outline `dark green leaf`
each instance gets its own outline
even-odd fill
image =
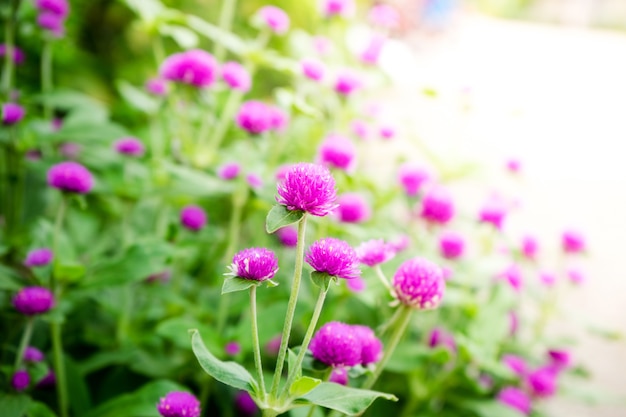
[[[328,274],[328,273],[316,271],[312,271],[310,276],[313,283],[318,287],[324,291],[327,291],[331,282],[336,281],[336,277]]]
[[[83,416],[87,411],[92,409],[90,394],[84,377],[82,376],[78,367],[68,356],[64,356],[64,361],[67,379],[67,389],[70,395],[70,406],[75,416]]]
[[[305,213],[303,211],[293,210],[288,210],[285,206],[281,205],[274,205],[267,215],[266,222],[266,230],[268,233],[272,233],[281,228],[298,222],[302,219]]]
[[[297,379],[289,388],[289,394],[294,397],[298,398],[308,393],[318,386],[322,381],[319,379],[304,376]]]
[[[32,402],[30,405],[26,414],[27,417],[58,417],[48,406],[43,403],[39,402]]]
[[[262,281],[258,281],[236,277],[227,277],[224,281],[221,293],[224,294],[234,292],[247,290],[249,288],[255,285],[259,285]]]
[[[351,415],[355,415],[359,414],[368,408],[377,398],[381,398],[393,401],[398,401],[394,395],[380,392],[352,388],[333,383],[322,382],[317,387],[307,394],[301,397],[301,399],[320,406],[339,411],[345,414]]]
[[[12,395],[6,394],[0,394],[0,409],[2,412],[2,417],[22,417],[28,408],[31,402],[31,398],[25,395],[21,394]]]

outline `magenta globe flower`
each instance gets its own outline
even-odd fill
[[[572,365],[572,360],[570,352],[565,350],[556,349],[552,349],[547,352],[550,363],[554,368],[560,371],[568,368]]]
[[[427,191],[422,201],[422,207],[420,215],[422,218],[431,223],[444,224],[451,220],[455,213],[455,207],[451,196],[445,188],[437,187],[433,187]]]
[[[396,27],[399,23],[400,19],[399,13],[392,7],[386,4],[377,4],[371,8],[368,14],[368,19],[371,24],[385,28],[391,29]]]
[[[350,140],[342,136],[334,134],[329,134],[321,144],[318,150],[318,160],[321,164],[347,171],[350,171],[354,169],[356,162],[356,147]]]
[[[237,114],[235,119],[238,126],[253,135],[258,135],[270,130],[272,127],[272,112],[269,106],[261,101],[251,100],[242,104]]]
[[[251,173],[246,176],[246,181],[251,188],[257,190],[262,188],[264,184],[262,178],[258,175],[254,173]]]
[[[304,58],[300,63],[302,72],[304,76],[312,80],[318,82],[323,80],[326,69],[324,64],[320,61],[314,58]]]
[[[230,267],[230,275],[241,278],[250,280],[261,281],[272,279],[278,270],[278,260],[274,252],[265,248],[248,248],[237,253],[233,258],[233,262]]]
[[[342,385],[346,386],[348,383],[349,378],[348,371],[346,368],[342,367],[338,367],[333,369],[328,379],[329,382],[331,382]]]
[[[502,357],[502,363],[506,365],[509,369],[517,375],[522,376],[526,375],[528,368],[525,359],[519,356],[511,354],[507,354]]]
[[[254,416],[257,412],[259,410],[256,404],[253,399],[247,391],[239,391],[235,397],[235,407],[242,415],[247,416]]]
[[[139,139],[132,137],[126,137],[118,140],[114,143],[114,148],[117,152],[121,154],[135,157],[139,157],[143,156],[145,152],[145,148],[143,144]]]
[[[309,347],[313,357],[317,360],[329,366],[333,367],[354,366],[360,363],[362,358],[362,350],[360,340],[355,333],[351,325],[339,322],[329,322],[322,326],[315,334],[311,340]]]
[[[231,89],[244,93],[250,90],[251,84],[251,76],[245,67],[236,62],[231,61],[226,63],[222,67],[222,78]]]
[[[277,132],[283,132],[286,128],[289,121],[289,117],[286,112],[282,109],[278,107],[274,106],[268,106],[270,114],[271,129]]]
[[[361,52],[360,57],[361,61],[366,64],[373,65],[377,64],[380,56],[382,52],[384,46],[386,42],[386,37],[379,34],[374,34],[370,39],[365,49]],[[394,136],[389,137],[385,136],[381,130],[381,136],[385,139],[389,139]]]
[[[361,292],[365,290],[367,286],[366,282],[360,277],[359,277],[354,278],[349,280],[346,280],[346,285],[349,290],[355,293],[357,293]]]
[[[285,33],[288,31],[290,24],[290,20],[288,15],[283,10],[275,6],[269,5],[267,6],[263,6],[258,12],[258,14],[263,23],[268,27],[276,34],[280,35]]]
[[[379,127],[379,135],[382,139],[386,140],[390,140],[393,139],[396,135],[396,128],[392,124],[387,123],[383,124]]]
[[[34,286],[22,288],[12,299],[12,303],[15,309],[22,314],[29,316],[45,313],[54,307],[55,302],[53,293],[48,289],[44,287]]]
[[[354,14],[355,10],[355,4],[354,0],[322,0],[322,11],[323,15],[327,17],[336,16],[340,16],[345,18],[350,17]]]
[[[351,122],[351,128],[354,135],[363,140],[369,139],[370,133],[370,129],[367,123],[364,120],[356,119]]]
[[[396,252],[392,246],[384,242],[382,239],[374,239],[364,242],[355,249],[359,262],[371,267],[384,263],[393,258]]]
[[[173,54],[166,58],[161,65],[159,70],[161,77],[167,80],[200,88],[210,87],[215,81],[219,71],[218,64],[214,57],[208,52],[198,49]]]
[[[16,124],[22,120],[25,114],[25,111],[23,107],[15,103],[6,103],[2,105],[2,124],[9,126]]]
[[[335,181],[328,168],[321,165],[308,163],[299,163],[291,166],[286,170],[284,180],[280,181],[277,186],[278,195],[276,199],[278,203],[285,206],[289,210],[298,210],[306,212],[316,216],[325,216],[334,210],[336,206],[335,202],[336,196]]]
[[[585,238],[582,233],[577,230],[571,229],[564,231],[561,238],[563,250],[567,253],[580,253],[586,250],[586,245]]]
[[[337,198],[338,206],[335,212],[336,212],[340,221],[347,223],[359,223],[367,221],[371,216],[371,210],[368,203],[363,196],[357,193],[346,193]]]
[[[37,382],[36,387],[37,388],[44,388],[51,387],[56,385],[56,376],[54,372],[55,371],[49,370],[47,374],[41,379]]]
[[[187,392],[177,391],[173,391],[168,393],[165,397],[162,397],[157,405],[157,409],[162,417],[199,417],[201,413],[200,407],[200,403],[195,396]]]
[[[497,398],[498,401],[506,406],[517,410],[523,414],[526,415],[530,414],[531,408],[531,399],[525,392],[520,389],[515,387],[510,386],[504,388],[498,393]]]
[[[17,370],[13,375],[11,379],[11,384],[14,389],[19,392],[26,390],[30,384],[30,376],[26,370]]]
[[[413,197],[417,195],[424,184],[432,178],[429,172],[420,166],[412,163],[406,163],[401,165],[398,171],[398,180],[404,189],[405,193],[410,197]]]
[[[479,213],[479,221],[483,223],[489,223],[493,225],[496,229],[501,230],[507,213],[507,208],[503,201],[497,198],[490,198],[481,209]]]
[[[554,285],[555,284],[557,279],[555,275],[554,274],[550,272],[543,271],[539,273],[539,278],[542,284],[543,284],[549,287]]]
[[[439,248],[441,255],[447,259],[456,259],[462,256],[464,251],[465,245],[465,241],[462,235],[458,233],[451,231],[446,231],[440,235],[439,240]]]
[[[516,174],[520,172],[521,170],[521,161],[517,159],[513,158],[512,158],[508,160],[507,159],[506,166],[507,170],[512,173]]]
[[[527,382],[531,389],[533,394],[538,397],[551,397],[556,393],[557,387],[557,381],[558,373],[556,369],[551,366],[545,366],[547,367],[542,367],[528,374]]]
[[[20,65],[24,63],[26,57],[24,53],[21,49],[14,45],[13,46],[13,51],[12,55],[13,61],[16,65]],[[8,48],[6,44],[0,44],[0,58],[2,58],[8,55]]]
[[[229,162],[224,164],[219,167],[217,173],[218,177],[224,180],[232,180],[238,177],[241,170],[241,166],[235,162]]]
[[[363,85],[361,78],[359,75],[351,70],[343,69],[337,75],[334,86],[335,91],[340,94],[344,96],[350,95],[360,89]]]
[[[522,238],[521,251],[522,253],[527,259],[532,260],[536,258],[539,249],[539,245],[538,240],[534,237],[530,235],[526,235]]]
[[[207,217],[206,213],[203,208],[195,205],[188,205],[183,208],[180,213],[180,220],[182,225],[186,228],[192,231],[198,231],[202,229],[207,223]]]
[[[38,349],[34,347],[30,346],[24,350],[23,359],[26,362],[35,363],[42,362],[44,359],[44,354]]]
[[[29,251],[24,261],[24,265],[31,268],[34,267],[39,267],[48,265],[53,259],[54,255],[51,249],[47,248],[37,248]]]
[[[416,309],[432,309],[437,308],[441,301],[445,290],[445,282],[442,270],[439,266],[423,258],[413,258],[402,263],[396,272],[392,280],[392,285],[395,291],[397,299],[403,304]]]
[[[439,346],[443,346],[453,352],[457,351],[456,350],[456,344],[453,335],[438,327],[432,329],[428,340],[428,344],[430,348],[435,348]]]
[[[585,280],[585,275],[582,270],[572,267],[567,270],[566,273],[571,283],[578,285],[583,283]]]
[[[512,264],[499,274],[498,277],[502,279],[507,281],[510,286],[517,292],[520,291],[523,284],[523,278],[521,269],[515,264]]]
[[[52,166],[48,171],[47,176],[47,181],[50,186],[65,192],[88,193],[92,188],[94,184],[94,180],[92,175],[89,170],[79,163],[71,161],[66,161]]]
[[[37,25],[41,28],[49,32],[53,36],[58,38],[62,37],[64,33],[64,29],[65,19],[53,13],[47,12],[41,12],[37,17]]]
[[[69,4],[67,0],[35,0],[35,6],[39,12],[48,12],[56,15],[63,18],[67,17],[69,13]]]
[[[283,246],[290,247],[296,247],[298,238],[297,228],[291,226],[287,226],[277,230],[276,234],[279,240]]]
[[[358,262],[356,253],[352,247],[345,241],[338,239],[337,238],[324,238],[314,242],[309,248],[305,260],[315,271],[325,273],[338,278],[351,279],[360,276],[361,272],[358,267]]]
[[[147,92],[152,95],[160,97],[167,95],[168,91],[168,86],[167,81],[159,77],[155,77],[146,81],[145,86],[144,86]]]
[[[361,365],[366,366],[370,364],[378,362],[382,358],[383,347],[382,343],[376,336],[373,330],[367,326],[359,325],[353,325],[352,328],[361,346]]]
[[[241,346],[238,342],[234,341],[231,341],[226,344],[224,348],[225,353],[230,356],[234,356],[238,355],[241,351]]]

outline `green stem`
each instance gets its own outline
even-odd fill
[[[225,31],[230,31],[231,26],[236,6],[237,0],[226,0],[222,2],[222,7],[220,13],[218,25],[219,25],[219,28]],[[222,62],[224,59],[226,51],[223,45],[220,41],[215,44],[215,56],[218,62]]]
[[[304,255],[305,238],[307,214],[305,213],[303,217],[298,224],[296,256],[294,275],[290,297],[288,303],[285,321],[282,332],[282,336],[270,395],[270,401],[276,399],[278,392],[287,349],[293,320],[298,297],[302,274]]]
[[[41,63],[41,75],[42,91],[44,95],[48,95],[52,90],[52,42],[49,40],[45,40],[42,50]],[[52,119],[52,108],[49,103],[49,99],[47,96],[44,100],[44,118],[49,121]]]
[[[51,333],[53,352],[55,376],[56,376],[56,386],[59,410],[61,417],[68,417],[68,399],[66,385],[66,378],[61,332],[61,323],[54,321],[51,325]]]
[[[313,417],[315,409],[316,409],[316,405],[312,405],[309,410],[309,412],[308,412],[306,417]]]
[[[250,303],[251,325],[253,347],[255,364],[262,396],[261,400],[264,404],[266,401],[266,392],[260,352],[260,346],[259,342],[257,318],[256,297],[256,290],[257,286],[253,285],[250,289]]]
[[[263,409],[262,412],[262,417],[274,417],[278,415],[278,414],[275,410],[271,409],[267,408],[269,409]]]
[[[390,293],[393,293],[393,290],[382,270],[379,263],[374,266],[374,270],[376,274],[376,275],[380,281],[384,286]]]
[[[19,370],[21,364],[23,360],[23,356],[26,349],[30,341],[32,334],[34,322],[34,317],[28,317],[27,320],[18,349],[14,367],[15,371]]]
[[[118,344],[120,347],[125,345],[125,341],[127,340],[129,332],[133,302],[133,298],[132,289],[130,285],[126,285],[122,290],[121,296],[123,304],[119,319],[116,333]]]
[[[13,0],[11,4],[11,8],[5,24],[4,39],[6,47],[6,54],[4,60],[4,66],[2,78],[2,91],[6,96],[7,102],[10,97],[11,90],[13,86],[13,77],[14,63],[13,58],[14,54],[15,40],[14,34],[15,30],[16,14],[19,7],[20,0]]]
[[[61,202],[57,214],[54,225],[53,238],[53,245],[52,250],[56,259],[59,259],[58,253],[60,236],[62,231],[65,214],[67,207],[67,203],[65,194],[61,194]],[[57,295],[56,278],[53,273],[51,276],[51,289],[54,294]]]
[[[230,125],[233,121],[233,117],[243,98],[243,93],[239,91],[234,90],[230,92],[225,105],[214,129],[207,143],[207,157],[209,162],[213,161],[217,152]]]

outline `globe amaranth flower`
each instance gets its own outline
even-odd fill
[[[352,171],[356,163],[356,148],[352,141],[342,136],[334,134],[329,134],[319,146],[317,159],[321,164],[347,171]]]
[[[522,390],[516,387],[511,386],[503,388],[497,395],[497,400],[502,404],[506,406],[517,410],[523,414],[528,415],[531,410],[531,400],[529,396]]]
[[[67,0],[35,0],[35,6],[39,12],[47,12],[52,13],[61,17],[66,18],[69,13],[69,4]]]
[[[366,64],[373,65],[377,64],[386,42],[386,37],[379,34],[374,34],[370,39],[364,50],[361,52],[359,57],[362,62]],[[391,138],[386,136],[380,135],[385,139],[389,139]]]
[[[188,205],[183,208],[180,213],[180,220],[182,225],[186,228],[192,231],[198,231],[202,229],[207,223],[207,217],[206,213],[202,207],[195,205]]]
[[[261,101],[251,100],[242,104],[235,118],[237,125],[242,129],[253,135],[258,135],[263,133],[272,129],[272,112],[269,106]]]
[[[465,241],[462,235],[458,233],[451,231],[446,231],[440,235],[439,240],[439,248],[441,255],[447,259],[456,259],[462,256],[464,252],[465,246]]]
[[[54,37],[59,38],[64,35],[64,29],[65,19],[53,13],[47,12],[41,12],[37,17],[37,25],[41,28],[47,31]]]
[[[23,264],[27,267],[39,267],[48,265],[53,259],[54,255],[51,249],[47,248],[37,248],[29,251]]]
[[[361,272],[358,267],[358,262],[355,250],[345,241],[338,239],[329,237],[315,241],[309,248],[305,260],[315,271],[325,273],[339,278],[350,279],[360,276]]]
[[[251,77],[247,69],[239,63],[232,61],[223,64],[221,74],[224,81],[230,88],[244,93],[250,90],[251,84]]]
[[[537,369],[527,375],[527,382],[532,391],[533,395],[540,397],[549,397],[555,394],[557,387],[557,382],[558,372],[551,366],[546,366]]]
[[[16,310],[22,314],[30,316],[47,312],[54,306],[55,302],[53,293],[48,289],[44,287],[34,286],[29,287],[24,287],[13,297],[12,302]]]
[[[417,195],[421,189],[423,185],[431,179],[430,173],[422,167],[413,163],[403,163],[398,170],[398,180],[405,192],[409,197],[413,197]]]
[[[12,54],[13,63],[17,65],[20,65],[24,63],[25,59],[25,55],[23,51],[19,48],[17,46],[13,45]],[[8,55],[8,46],[5,44],[0,44],[0,58],[2,58]]]
[[[262,281],[268,280],[273,278],[278,270],[278,260],[274,252],[268,249],[255,247],[242,250],[233,256],[233,262],[229,268],[233,276],[249,280]]]
[[[347,96],[353,93],[364,86],[361,77],[355,72],[351,70],[347,69],[343,69],[337,74],[334,85],[334,88],[336,92],[342,95]]]
[[[355,333],[351,325],[339,322],[330,322],[323,325],[315,334],[311,340],[309,347],[313,357],[317,360],[331,367],[356,366],[361,362],[362,356],[362,350],[360,340]]]
[[[586,245],[585,238],[583,234],[577,230],[572,229],[568,229],[563,232],[561,238],[562,246],[563,250],[567,253],[578,253],[582,252],[586,249]]]
[[[225,353],[230,356],[234,356],[238,355],[241,351],[241,346],[238,342],[234,341],[231,341],[226,344],[224,348]]]
[[[379,126],[379,135],[382,139],[387,140],[393,139],[396,135],[396,130],[395,126],[389,123],[386,123]]]
[[[194,49],[170,55],[164,60],[160,67],[160,74],[162,78],[171,81],[190,85],[199,88],[210,87],[215,81],[219,71],[217,62],[211,54],[205,51],[198,49]]]
[[[326,55],[331,52],[332,46],[332,42],[328,37],[318,35],[314,37],[312,41],[313,47],[317,53],[322,56]]]
[[[511,354],[505,354],[502,358],[502,363],[508,367],[514,373],[519,376],[524,376],[527,372],[528,367],[525,359],[519,356]]]
[[[480,210],[479,215],[479,221],[483,223],[489,223],[493,225],[498,230],[502,229],[503,223],[505,219],[507,212],[507,207],[501,199],[493,197],[488,200],[483,206]]]
[[[451,196],[447,190],[438,186],[429,189],[424,196],[422,202],[420,216],[428,222],[440,224],[445,224],[451,220],[455,213],[455,207]]]
[[[350,17],[354,14],[355,10],[355,4],[354,0],[321,0],[321,6],[322,14],[327,17],[336,16],[340,16],[346,18]]]
[[[160,97],[167,95],[168,91],[168,85],[166,80],[157,76],[146,81],[144,86],[147,92],[152,95]]]
[[[453,335],[441,328],[437,327],[432,329],[429,337],[428,343],[429,347],[434,348],[440,346],[445,347],[454,353],[456,350],[456,343]]]
[[[410,307],[417,309],[432,309],[438,307],[442,299],[445,289],[445,282],[441,268],[432,262],[422,258],[414,258],[408,260],[401,264],[395,273],[392,281],[392,285],[396,294],[397,299],[402,303]]]
[[[49,370],[47,374],[41,379],[37,382],[36,387],[37,388],[42,388],[51,387],[56,385],[56,376],[53,370]]]
[[[63,35],[65,21],[69,13],[69,4],[67,0],[36,0],[35,6],[39,13],[37,19],[37,24],[42,28],[51,32],[52,35],[59,37]]]
[[[259,409],[253,399],[247,391],[239,391],[236,395],[234,400],[235,404],[235,408],[244,416],[254,416]]]
[[[521,170],[521,161],[518,159],[512,158],[506,161],[506,167],[508,171],[515,174],[520,172]]]
[[[251,188],[257,190],[263,187],[264,183],[261,177],[257,174],[253,173],[249,173],[246,177],[246,181]]]
[[[585,280],[585,275],[582,270],[579,269],[574,267],[570,267],[566,272],[568,278],[569,278],[570,282],[577,285],[582,284]]]
[[[201,413],[200,407],[200,403],[195,396],[187,392],[179,391],[173,391],[168,393],[165,397],[162,397],[157,405],[157,409],[162,417],[199,417]]]
[[[93,188],[94,180],[90,171],[82,165],[73,161],[65,161],[52,166],[47,173],[47,179],[48,185],[66,192],[87,193]]]
[[[367,326],[359,325],[353,325],[352,328],[361,345],[361,359],[360,364],[364,366],[377,362],[382,358],[383,347],[382,343],[376,336],[373,330]]]
[[[333,369],[329,377],[328,381],[331,382],[346,386],[348,383],[349,378],[348,371],[346,368],[342,367],[338,367]]]
[[[22,120],[25,114],[25,111],[23,107],[15,103],[6,103],[2,105],[2,124],[9,126],[16,124]]]
[[[352,120],[351,127],[352,133],[362,140],[366,140],[369,139],[370,133],[370,129],[367,123],[363,120],[359,119]]]
[[[269,106],[271,129],[277,132],[283,132],[286,128],[289,122],[289,118],[287,114],[284,110],[279,107],[275,106]]]
[[[408,235],[404,234],[401,235],[396,237],[396,238],[389,242],[389,245],[395,253],[398,253],[403,251],[407,249],[411,243],[410,238]]]
[[[321,165],[309,163],[298,163],[289,167],[285,172],[283,180],[278,182],[277,189],[278,195],[276,199],[278,203],[285,206],[289,210],[297,210],[304,211],[316,216],[326,216],[335,209],[336,189],[335,181],[328,168]]]
[[[279,240],[283,246],[290,247],[296,247],[297,245],[298,235],[297,228],[291,226],[287,226],[277,230],[276,234]]]
[[[317,82],[321,81],[324,77],[326,69],[324,64],[320,60],[313,58],[306,58],[301,60],[300,64],[302,73],[306,77]]]
[[[30,346],[24,350],[23,359],[26,362],[36,363],[44,360],[44,354],[38,349],[34,347]]]
[[[359,277],[354,278],[349,280],[346,280],[346,285],[348,289],[352,292],[357,293],[361,292],[365,290],[367,286],[366,282],[360,277]]]
[[[285,33],[288,31],[290,24],[290,20],[289,16],[285,12],[285,11],[278,7],[270,5],[264,6],[257,12],[261,20],[261,21],[275,33],[280,35]]]
[[[368,13],[368,18],[369,22],[373,25],[391,29],[396,27],[399,23],[400,18],[398,12],[392,7],[386,4],[377,4],[370,9]]]
[[[371,216],[371,210],[369,204],[363,196],[357,193],[345,193],[338,197],[338,206],[335,212],[341,222],[350,223],[359,223],[367,221]]]
[[[382,239],[372,239],[362,243],[355,249],[359,262],[368,266],[372,267],[386,262],[394,257],[396,252],[391,245],[387,243]]]
[[[241,167],[238,163],[234,162],[229,162],[224,164],[219,167],[217,173],[218,177],[224,180],[232,180],[238,177],[241,171]]]
[[[554,285],[556,282],[556,277],[554,274],[550,272],[549,272],[544,271],[540,272],[539,277],[540,281],[545,285],[549,287]]]
[[[130,156],[136,157],[140,157],[144,155],[145,148],[142,142],[138,139],[134,137],[125,137],[117,140],[114,144],[114,148],[118,153]]]
[[[15,390],[19,392],[23,391],[29,387],[30,383],[30,376],[26,370],[18,370],[12,375],[11,382],[12,386]]]
[[[506,281],[516,292],[520,292],[523,282],[523,278],[521,269],[515,264],[512,264],[499,274],[498,277]]]
[[[525,235],[522,239],[521,248],[522,253],[527,259],[532,260],[536,258],[539,248],[539,244],[537,239],[533,236],[529,235]]]
[[[267,354],[273,356],[277,356],[279,352],[282,339],[282,335],[277,335],[269,340],[266,344],[265,346],[265,350]]]
[[[550,349],[547,353],[550,363],[554,368],[558,370],[562,370],[567,368],[571,366],[572,360],[570,352],[560,349]]]

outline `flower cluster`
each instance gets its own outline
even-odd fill
[[[162,397],[157,405],[157,409],[162,417],[199,417],[201,413],[200,403],[195,396],[187,392],[181,391],[173,391],[168,393],[165,397]]]
[[[231,275],[241,278],[250,280],[261,281],[272,279],[278,270],[278,260],[274,252],[265,248],[248,248],[239,252],[233,257],[233,261],[230,267]]]
[[[332,212],[336,206],[335,202],[336,196],[335,181],[329,170],[325,167],[317,164],[305,163],[300,163],[292,165],[288,168],[284,175],[284,179],[278,183],[277,189],[278,195],[276,199],[278,203],[285,206],[289,210],[298,210],[306,212],[316,216],[325,216]]]
[[[35,0],[35,6],[38,12],[37,23],[41,28],[47,31],[56,37],[63,37],[65,21],[69,13],[69,4],[67,0]]]
[[[78,193],[84,194],[90,192],[94,184],[94,180],[92,175],[89,170],[79,163],[71,161],[66,161],[55,165],[50,168],[47,174],[47,181],[50,186],[65,192]]]
[[[314,358],[319,361],[331,367],[352,367],[358,365],[366,366],[376,362],[381,358],[383,345],[371,329],[366,326],[356,325],[351,325],[340,322],[330,322],[323,325],[316,333],[312,339],[309,348]]]
[[[352,279],[357,277],[361,274],[358,265],[357,256],[355,250],[346,242],[342,240],[334,238],[323,238],[313,243],[308,250],[306,257],[306,261],[315,271],[325,273],[331,276],[346,279]]]
[[[189,85],[199,88],[203,88],[210,87],[216,81],[219,71],[218,64],[213,55],[203,50],[197,49],[187,51],[173,54],[166,58],[161,65],[160,70],[160,75],[166,80]]]
[[[401,264],[393,277],[392,284],[397,297],[400,302],[410,307],[417,309],[432,309],[437,307],[441,301],[445,290],[445,283],[442,269],[437,265],[423,258],[413,258]]]
[[[281,109],[256,100],[250,100],[243,103],[239,109],[235,119],[237,126],[242,129],[253,135],[258,135],[272,130],[277,131],[282,131],[287,123],[287,117]]]

